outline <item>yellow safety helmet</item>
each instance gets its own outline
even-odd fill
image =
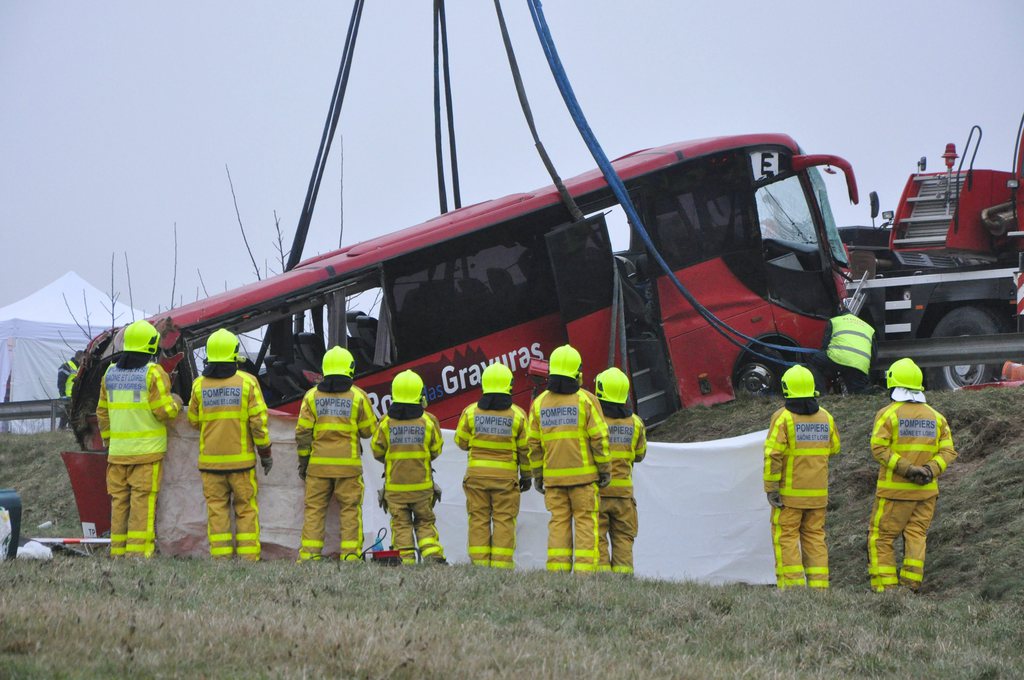
[[[152,324],[145,320],[138,320],[127,326],[124,332],[124,351],[137,352],[152,354],[156,353],[160,338],[160,334]]]
[[[405,370],[396,375],[392,383],[392,399],[394,403],[407,404],[421,404],[421,398],[423,395],[424,384],[422,379],[418,374],[411,370]]]
[[[550,356],[549,367],[549,375],[562,376],[579,380],[581,373],[582,358],[578,351],[570,345],[566,344],[553,350]]]
[[[623,371],[616,367],[611,367],[597,375],[595,379],[595,387],[596,395],[599,399],[613,403],[620,404],[625,404],[628,398],[629,388],[630,387],[628,378]]]
[[[886,374],[887,387],[890,389],[900,387],[916,391],[923,391],[923,375],[921,370],[911,358],[901,358],[893,363],[889,368]]]
[[[503,364],[499,363],[494,363],[487,366],[482,375],[482,392],[485,394],[491,393],[506,394],[511,394],[513,379],[513,375],[511,370]]]
[[[348,377],[354,376],[355,368],[354,358],[348,349],[338,346],[333,346],[324,355],[322,363],[322,371],[324,376],[335,375],[340,375]]]
[[[206,344],[207,362],[236,362],[240,345],[239,341],[236,335],[225,329],[219,329],[212,334],[208,339]]]
[[[797,365],[788,369],[783,375],[781,379],[781,385],[784,398],[799,398],[816,397],[820,395],[815,389],[815,383],[813,375],[809,369],[801,365]]]

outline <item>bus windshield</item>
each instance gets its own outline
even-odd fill
[[[813,167],[808,169],[808,173],[823,221],[832,256],[836,263],[844,268],[849,266],[845,249],[841,240],[830,205],[824,181],[818,169]]]

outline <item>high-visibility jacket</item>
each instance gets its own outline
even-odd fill
[[[948,424],[944,416],[927,404],[910,402],[895,402],[877,412],[871,438],[872,455],[880,465],[876,486],[876,497],[903,500],[922,500],[938,495],[938,478],[957,457]],[[911,466],[925,466],[931,469],[934,478],[927,484],[921,485],[911,482],[904,476]]]
[[[530,459],[534,477],[543,478],[545,485],[553,487],[582,485],[597,481],[599,473],[610,473],[608,431],[597,397],[585,390],[581,389],[571,395],[546,391],[540,394],[531,405],[529,423]]]
[[[79,368],[74,360],[69,359],[58,369],[59,381],[58,387],[60,396],[70,398],[72,395],[73,387],[78,375]]]
[[[227,378],[216,378],[201,376],[194,381],[188,411],[188,418],[193,427],[200,429],[200,446],[198,464],[199,470],[242,470],[253,468],[256,463],[255,447],[267,447],[270,443],[267,422],[267,408],[257,379],[250,374],[239,371]]]
[[[872,326],[853,314],[844,314],[830,320],[832,330],[829,345],[826,351],[827,356],[837,364],[854,368],[866,374],[870,371],[873,341],[875,332]]]
[[[361,445],[360,438],[369,438],[378,422],[365,391],[353,385],[347,392],[325,392],[316,387],[307,391],[302,401],[296,428],[296,441],[299,457],[309,457],[307,473],[317,477],[332,478],[356,477],[362,475]]]
[[[475,403],[463,409],[455,433],[455,444],[468,452],[466,479],[478,478],[515,480],[519,477],[531,477],[526,413],[519,407],[513,404],[510,408],[499,410],[483,410]]]
[[[634,413],[625,418],[612,418],[604,416],[608,428],[611,474],[611,479],[608,486],[600,490],[600,496],[605,497],[628,498],[633,496],[632,468],[634,463],[642,461],[646,454],[646,430],[642,419]]]
[[[433,489],[431,461],[441,455],[442,439],[439,422],[432,414],[425,411],[418,419],[396,419],[386,416],[381,419],[371,440],[371,447],[375,458],[385,464],[385,492],[419,492]]]
[[[810,416],[794,413],[782,407],[773,414],[764,448],[764,488],[766,492],[779,492],[783,502],[789,508],[826,508],[828,496],[828,459],[840,451],[840,439],[832,415],[822,408]]]
[[[101,438],[109,443],[108,462],[120,464],[137,464],[154,462],[162,459],[167,449],[166,422],[174,419],[180,411],[180,403],[171,396],[169,376],[159,364],[150,363],[137,368],[123,369],[114,364],[109,365],[100,386],[100,394],[96,412]]]

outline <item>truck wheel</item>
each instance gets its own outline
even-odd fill
[[[756,396],[766,396],[779,393],[781,376],[784,370],[782,365],[748,353],[743,356],[734,373],[734,388],[737,393],[744,393]],[[760,353],[773,358],[778,358],[781,362],[781,357],[777,352],[770,350],[761,350]]]
[[[977,336],[995,334],[1002,331],[1000,321],[988,311],[977,307],[961,307],[948,312],[939,322],[932,333],[932,337]],[[926,369],[928,389],[950,390],[969,385],[976,385],[991,382],[999,373],[1000,365],[967,364],[954,366],[946,366]]]

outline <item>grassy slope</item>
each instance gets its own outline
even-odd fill
[[[892,592],[880,596],[858,591],[780,593],[767,587],[709,587],[622,579],[610,574],[579,578],[535,572],[497,573],[463,566],[395,569],[361,564],[213,564],[203,560],[157,560],[148,564],[66,559],[44,564],[18,562],[0,570],[6,582],[0,593],[0,677],[94,676],[99,677],[554,677],[559,676],[683,678],[908,677],[992,678],[1024,675],[1020,604],[980,602],[962,595],[952,601]]]
[[[830,593],[778,593],[770,588],[681,585],[602,577],[579,579],[535,573],[494,574],[468,568],[379,570],[360,565],[216,565],[203,561],[159,560],[143,565],[70,557],[43,564],[16,561],[0,570],[0,677],[212,675],[402,677],[453,675],[548,677],[585,669],[613,677],[642,674],[654,677],[837,677],[850,676],[1021,677],[1024,673],[1024,453],[1021,390],[929,395],[933,404],[949,417],[960,458],[941,481],[943,492],[930,536],[924,596],[866,593],[865,537],[876,468],[868,449],[869,427],[883,396],[827,400],[845,444],[834,465],[828,529],[835,586]],[[0,438],[0,487],[16,486],[26,499],[26,527],[50,518],[75,532],[79,528],[58,451],[70,441],[60,434]],[[678,414],[655,433],[658,440],[703,440],[764,428],[778,402],[746,400],[710,409],[695,409]]]

